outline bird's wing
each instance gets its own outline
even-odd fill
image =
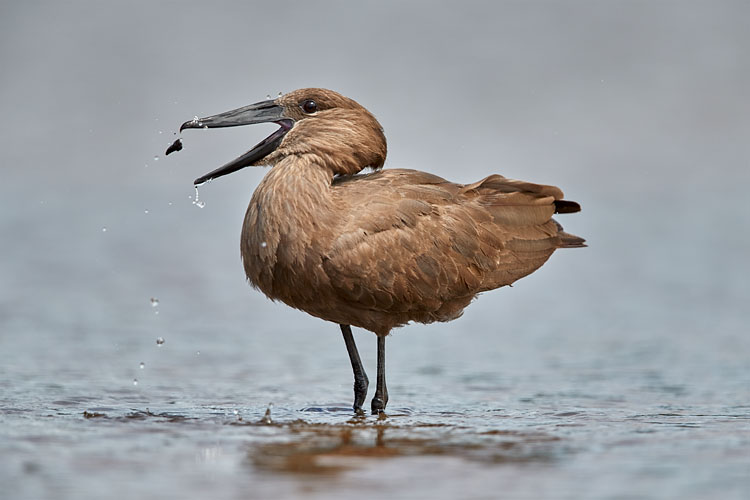
[[[338,237],[330,244],[324,264],[324,269],[337,293],[344,299],[368,309],[390,312],[435,311],[448,301],[474,296],[479,292],[510,284],[541,266],[555,249],[563,245],[559,236],[561,229],[551,218],[555,210],[555,201],[563,198],[559,188],[512,180],[496,175],[468,185],[455,184],[433,175],[417,171],[389,169],[365,176],[344,179],[334,184],[334,198],[347,216]]]

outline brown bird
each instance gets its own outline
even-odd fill
[[[385,378],[385,340],[390,331],[411,321],[423,323],[454,320],[479,293],[508,285],[540,268],[557,248],[585,246],[584,239],[564,232],[552,214],[579,212],[579,203],[564,200],[559,188],[513,180],[495,174],[468,185],[452,183],[430,173],[403,169],[380,170],[386,158],[386,140],[381,126],[370,112],[353,100],[327,89],[307,88],[227,112],[186,122],[179,128],[211,128],[273,122],[281,127],[245,154],[195,181],[196,186],[248,166],[268,165],[272,167],[253,194],[245,216],[241,237],[241,254],[248,281],[268,297],[340,325],[354,372],[354,410],[360,412],[367,393],[368,381],[353,338],[350,324],[377,334],[377,387],[371,406],[373,414],[384,411],[388,400]],[[369,166],[371,173],[360,173]]]

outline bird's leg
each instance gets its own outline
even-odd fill
[[[363,367],[353,336],[350,325],[345,325],[341,324],[340,326],[351,362],[354,378],[354,403],[353,408],[355,412],[360,412],[366,397],[369,384],[368,379]]]
[[[371,404],[372,414],[378,414],[384,412],[386,406],[388,401],[388,394],[386,386],[385,373],[385,336],[377,335],[377,382],[376,391]]]

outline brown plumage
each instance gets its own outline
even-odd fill
[[[565,233],[551,215],[580,211],[578,203],[564,200],[562,191],[556,187],[508,179],[496,174],[469,185],[455,184],[429,173],[403,169],[380,170],[386,158],[386,141],[380,125],[371,113],[352,100],[325,89],[301,89],[275,99],[184,124],[182,128],[219,127],[274,120],[282,128],[243,156],[195,182],[199,184],[251,164],[273,166],[253,194],[242,228],[241,253],[245,271],[251,284],[273,300],[278,300],[312,315],[341,325],[355,372],[355,410],[362,404],[367,383],[348,325],[358,326],[378,334],[378,390],[373,401],[373,412],[382,411],[387,401],[384,373],[384,338],[392,329],[413,321],[425,323],[455,320],[478,293],[509,285],[539,268],[557,248],[585,246],[582,238]],[[365,174],[360,172],[368,167],[376,171]]]

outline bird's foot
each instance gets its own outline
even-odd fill
[[[371,409],[373,415],[378,415],[384,413],[388,399],[386,394],[384,397],[376,394],[371,403]]]

